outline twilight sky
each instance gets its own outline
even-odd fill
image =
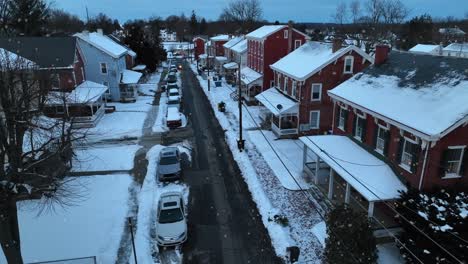
[[[68,11],[77,15],[83,19],[86,18],[85,6],[87,6],[89,11],[89,15],[93,16],[101,12],[105,13],[113,18],[117,18],[122,23],[130,19],[143,18],[147,18],[153,15],[159,16],[164,18],[172,14],[180,15],[183,11],[188,17],[193,9],[200,16],[210,19],[217,19],[222,9],[230,0],[48,0],[54,3],[54,6]],[[338,2],[350,2],[350,0],[260,0],[264,11],[263,18],[272,21],[278,20],[284,22],[292,19],[296,22],[332,22],[331,15],[334,11]],[[401,0],[411,10],[410,17],[424,13],[428,13],[434,17],[444,17],[448,16],[463,17],[468,10],[468,0]]]

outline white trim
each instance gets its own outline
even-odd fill
[[[378,123],[378,120],[377,122],[377,126],[383,129],[388,131],[389,129],[390,131],[390,127],[388,123],[386,123],[386,126],[384,126]]]
[[[322,92],[323,88],[322,90],[323,84],[321,83],[312,83],[311,86],[311,92],[310,101],[317,102],[317,101],[321,101],[322,97]],[[318,99],[314,99],[313,97],[314,91],[314,85],[318,85],[320,86],[319,93],[319,97]]]
[[[461,150],[461,153],[458,162],[458,167],[456,171],[456,173],[446,173],[444,177],[443,178],[449,177],[454,178],[456,175],[462,177],[460,174],[461,169],[464,158],[465,150],[466,146],[464,145],[462,146],[449,146],[448,149],[453,150]],[[449,162],[448,159],[447,162]]]
[[[364,120],[365,123],[366,119],[356,114],[356,118],[354,126],[354,134],[356,134],[359,122],[359,118],[360,119]],[[361,142],[362,142],[362,138],[364,135],[362,132],[364,132],[361,127],[361,133],[362,133],[361,136],[354,135],[354,138]]]
[[[319,129],[320,127],[320,110],[313,110],[309,112],[309,124],[311,125],[310,128],[313,129]],[[311,123],[312,112],[313,113],[317,113],[318,114],[317,117],[317,126],[313,127]]]
[[[302,40],[300,39],[296,39],[294,43],[294,49],[295,49],[299,48],[302,44]],[[299,45],[296,44],[300,43],[299,44]]]
[[[288,39],[289,37],[289,30],[287,27],[286,31],[285,29],[283,35],[284,33],[284,39]]]
[[[448,149],[462,149],[466,148],[466,145],[459,145],[455,146],[448,146]]]
[[[407,141],[408,141],[413,144],[418,144],[418,140],[414,140],[405,136],[404,135],[404,139]]]
[[[359,117],[363,119],[366,119],[367,118],[367,114],[364,112],[361,113],[363,114],[358,113],[356,108],[353,108],[353,110],[354,114],[355,114]]]
[[[399,167],[410,173],[414,173],[411,171],[411,169],[408,165],[404,164],[400,164],[402,163],[398,164]]]
[[[288,78],[289,77],[285,76],[283,78],[283,86],[281,90],[282,92],[287,93],[288,83]]]
[[[462,178],[462,176],[457,174],[451,173],[449,174],[447,174],[443,177],[440,179],[455,179]]]
[[[378,125],[377,128],[376,134],[377,132],[376,138],[376,142],[375,151],[380,154],[382,155],[386,155],[384,154],[385,144],[388,142],[385,142],[385,138],[381,139],[384,140],[384,144],[383,149],[378,149],[377,147],[378,143],[377,145],[379,138],[380,140],[379,135],[380,128],[381,129],[385,131],[390,131],[384,127],[380,125]]]
[[[344,64],[343,73],[346,74],[352,74],[354,69],[354,56],[349,56],[349,55],[344,57]],[[351,60],[351,66],[349,71],[346,71],[346,62],[349,60]]]

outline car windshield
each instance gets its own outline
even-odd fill
[[[174,209],[169,209],[161,210],[159,218],[159,223],[165,224],[166,223],[172,223],[177,222],[183,220],[183,215],[179,207]]]
[[[179,101],[177,100],[170,100],[169,99],[168,104],[172,104],[170,105],[175,104],[179,104]]]
[[[171,157],[162,157],[160,161],[160,165],[169,165],[178,163],[178,159],[174,156],[169,156]]]

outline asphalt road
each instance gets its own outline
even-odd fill
[[[233,159],[232,154],[224,139],[224,132],[220,126],[195,76],[186,63],[182,72],[184,111],[189,119],[189,129],[192,129],[193,155],[191,166],[184,171],[184,181],[190,186],[189,219],[189,230],[188,239],[183,248],[184,263],[230,263],[234,264],[247,263],[279,263],[283,262],[276,256],[272,247],[270,238],[262,222],[258,211],[245,182],[236,163]]]

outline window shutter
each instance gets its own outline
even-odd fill
[[[463,159],[461,164],[460,173],[461,176],[465,176],[464,175],[468,176],[467,172],[466,174],[466,169],[468,165],[468,150],[466,147],[464,150]]]
[[[448,155],[449,149],[445,149],[442,154],[442,156],[439,165],[439,173],[441,178],[445,176],[446,172],[446,170],[448,163]]]
[[[357,131],[358,125],[356,124],[357,116],[355,113],[353,120],[353,136],[356,136],[357,135]]]
[[[344,110],[344,120],[345,118],[344,127],[344,131],[347,131],[348,120],[348,116],[349,112],[348,110]]]
[[[385,156],[388,156],[388,151],[390,140],[390,130],[385,130],[384,140],[385,139],[384,149],[383,151]]]
[[[412,144],[412,157],[413,157],[411,166],[411,170],[414,174],[415,173],[418,167],[419,161],[419,155],[421,151],[421,149],[420,145],[416,144]]]
[[[367,119],[363,119],[362,122],[362,136],[361,140],[364,144],[366,141],[367,125]]]
[[[404,138],[400,136],[399,141],[399,146],[397,154],[396,161],[399,163],[401,163],[402,154],[403,150],[404,144],[405,139]]]

